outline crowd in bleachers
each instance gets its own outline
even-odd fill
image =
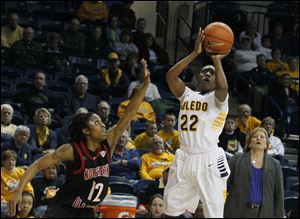
[[[170,66],[168,53],[156,43],[154,35],[145,32],[147,21],[143,18],[136,19],[134,11],[130,7],[134,1],[122,1],[113,3],[108,1],[50,2],[3,2],[5,17],[1,17],[1,191],[1,216],[5,216],[6,204],[17,185],[13,183],[18,181],[32,162],[70,140],[68,127],[74,115],[90,111],[97,113],[107,129],[115,125],[125,112],[129,101],[142,81],[140,66],[140,59],[147,60],[151,75],[151,82],[139,110],[127,131],[123,133],[118,142],[110,164],[110,194],[121,192],[137,196],[139,201],[138,217],[159,217],[163,210],[154,211],[153,202],[160,206],[163,193],[169,168],[174,158],[175,151],[180,147],[176,118],[179,111],[179,102],[170,92],[164,78]],[[268,153],[280,161],[282,167],[292,171],[284,177],[285,191],[299,191],[299,181],[291,182],[291,177],[299,174],[284,156],[284,145],[281,140],[284,134],[298,134],[299,128],[298,114],[299,108],[299,51],[295,51],[295,36],[299,41],[299,32],[297,28],[293,37],[285,34],[283,23],[276,23],[269,35],[262,36],[257,31],[256,23],[250,22],[245,30],[240,35],[234,48],[226,69],[232,95],[237,95],[239,100],[238,115],[229,115],[226,120],[223,132],[219,139],[219,146],[225,150],[228,160],[236,153],[243,152],[247,135],[256,127],[261,126],[267,130],[272,147]],[[28,184],[24,193],[24,200],[35,204],[35,217],[41,217],[47,208],[47,204],[64,182],[64,164],[48,167]],[[192,86],[195,73],[188,68],[182,79],[185,83]],[[197,217],[187,212],[182,217]],[[20,217],[33,216],[29,213]],[[199,208],[201,212],[201,202]]]

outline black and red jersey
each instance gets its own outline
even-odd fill
[[[98,205],[102,202],[106,195],[108,190],[109,176],[110,172],[109,168],[110,152],[110,148],[106,140],[100,143],[100,145],[98,149],[94,151],[89,150],[83,142],[76,142],[72,144],[73,150],[74,160],[66,162],[66,182],[63,186],[58,192],[55,197],[55,201],[56,201],[64,205],[67,205],[76,208],[91,208]]]

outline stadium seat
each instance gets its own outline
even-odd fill
[[[115,176],[111,175],[109,181],[109,183],[121,182],[125,183],[129,183],[129,180],[125,177],[119,176]]]
[[[289,218],[293,210],[299,206],[296,206],[297,203],[299,198],[299,194],[294,192],[295,193],[288,192],[290,193],[285,193],[284,198],[284,207],[287,219],[288,218]]]
[[[53,90],[51,91],[67,92],[69,91],[69,86],[66,84],[62,82],[56,81],[48,81],[47,84],[48,89]]]
[[[1,76],[5,76],[13,80],[17,78],[22,78],[22,71],[21,71],[17,68],[13,66],[7,66],[3,65],[2,67],[1,65]]]
[[[15,86],[14,88],[16,92],[18,92],[24,89],[25,89],[29,88],[33,86],[33,80],[31,79],[22,78],[18,78],[14,80],[14,86]]]
[[[141,179],[135,184],[134,188],[135,186],[135,195],[139,197],[145,194],[145,191],[151,182],[153,182],[153,180]]]
[[[299,182],[295,182],[297,183],[292,184],[290,188],[290,191],[297,192],[299,192]]]
[[[111,182],[110,184],[109,182],[109,186],[111,190],[112,195],[113,194],[117,194],[115,193],[127,195],[128,194],[134,195],[134,188],[131,184],[124,182]]]
[[[282,168],[283,176],[284,189],[286,190],[287,188],[286,189],[287,182],[287,178],[293,176],[298,176],[297,170],[291,167],[285,166],[280,167]]]
[[[72,73],[60,72],[55,72],[54,75],[54,80],[60,82],[62,82],[66,84],[71,85],[74,83],[76,76],[76,75]]]
[[[22,114],[22,113],[14,109],[14,111],[12,119],[12,123],[18,126],[21,125],[25,125],[26,123],[26,122],[23,115]]]

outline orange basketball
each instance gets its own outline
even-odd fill
[[[229,26],[224,23],[220,22],[215,22],[211,23],[205,27],[204,32],[205,38],[203,42],[203,46],[208,53],[213,54],[223,54],[227,53],[229,49],[231,49],[232,46],[234,42],[234,36],[233,32]]]

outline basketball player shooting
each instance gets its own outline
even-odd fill
[[[164,211],[165,217],[174,217],[178,216],[186,211],[195,212],[200,199],[203,204],[203,210],[205,217],[211,217],[215,218],[222,217],[226,194],[226,183],[229,176],[230,172],[223,149],[218,147],[218,138],[222,131],[228,111],[228,84],[222,67],[221,60],[228,55],[230,51],[225,54],[219,54],[209,55],[213,62],[214,66],[210,65],[204,66],[197,77],[199,89],[199,91],[194,91],[184,85],[179,76],[182,72],[202,51],[202,43],[205,37],[204,32],[200,27],[196,40],[194,51],[186,57],[174,65],[168,72],[166,76],[168,84],[172,93],[180,100],[180,109],[178,121],[178,127],[181,146],[177,151],[174,161],[170,168],[168,182],[164,191]]]

